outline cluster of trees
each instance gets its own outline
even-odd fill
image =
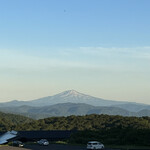
[[[150,129],[150,117],[129,117],[117,116],[103,115],[91,114],[93,115],[77,116],[59,117],[53,117],[42,119],[28,123],[26,123],[23,125],[15,127],[18,129],[16,130],[81,130],[95,130],[106,129],[106,130],[114,128],[121,129],[131,128],[134,129]]]
[[[109,129],[124,129],[128,128],[135,129],[150,129],[150,117],[126,117],[120,116],[100,115],[94,114],[82,116],[78,116],[58,117],[53,117],[37,120],[30,119],[26,117],[24,117],[20,115],[8,114],[4,113],[0,113],[0,131],[9,130],[9,129],[20,130],[81,130],[79,131],[87,130],[98,131],[96,130],[104,129],[108,130]]]
[[[123,144],[146,145],[150,145],[150,117],[125,117],[121,116],[99,115],[94,114],[90,115],[80,116],[56,117],[52,117],[38,120],[33,120],[23,116],[8,114],[0,113],[0,131],[15,130],[19,131],[24,130],[28,131],[31,130],[75,130],[79,131],[74,133],[69,140],[70,143],[87,143],[87,141],[92,140],[97,140],[102,142],[106,144],[118,144],[125,145]]]
[[[28,123],[33,121],[34,120],[20,115],[11,114],[7,113],[4,113],[0,112],[0,131],[5,131],[12,130],[16,129],[17,126]]]

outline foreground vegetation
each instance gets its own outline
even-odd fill
[[[0,112],[0,131],[5,131],[17,129],[15,128],[19,125],[20,125],[34,121],[32,120],[34,119],[30,119],[30,118],[19,115],[12,114],[6,113],[4,113]]]
[[[114,116],[104,115],[100,115],[92,114],[94,115],[78,116],[59,117],[53,117],[42,119],[28,123],[24,123],[26,124],[20,126],[16,126],[15,130],[81,130],[79,131],[88,130],[94,130],[107,129],[105,130],[112,129],[124,129],[128,128],[135,129],[150,129],[150,117],[130,117]]]
[[[91,114],[93,115],[80,116],[58,117],[54,117],[37,120],[33,120],[28,118],[16,115],[7,114],[1,113],[0,116],[0,131],[15,130],[19,131],[20,130],[27,130],[25,131],[34,130],[74,130],[79,131],[74,134],[73,134],[69,140],[69,143],[84,144],[85,144],[90,140],[97,140],[102,142],[108,145],[141,145],[150,146],[150,117],[127,117],[117,116],[101,115]]]

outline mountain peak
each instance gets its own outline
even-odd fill
[[[74,90],[67,90],[69,91],[65,91],[59,94],[57,94],[57,96],[60,95],[58,96],[64,97],[68,96],[72,96],[76,97],[77,96],[82,95],[82,94]]]
[[[80,93],[74,90],[69,90],[67,91],[66,92],[66,93],[74,95],[78,95]]]

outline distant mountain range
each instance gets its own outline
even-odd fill
[[[42,98],[34,100],[28,101],[20,101],[16,100],[8,102],[2,103],[0,103],[0,111],[18,114],[20,114],[37,119],[42,118],[53,116],[64,116],[75,115],[79,115],[94,114],[92,113],[99,114],[119,115],[126,116],[150,116],[150,105],[141,104],[132,102],[126,102],[118,101],[106,100],[83,94],[80,93],[74,90],[69,90],[56,95]]]

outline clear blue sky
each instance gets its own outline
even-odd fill
[[[0,94],[0,101],[7,101],[15,99],[22,100],[28,100],[38,98],[55,94],[66,90],[73,89],[83,93],[107,99],[125,100],[150,104],[150,76],[150,18],[150,0],[0,0]]]

